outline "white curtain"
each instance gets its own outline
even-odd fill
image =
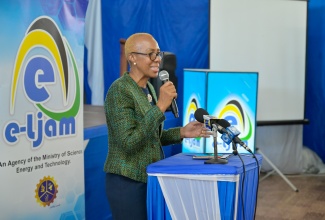
[[[195,220],[199,219],[202,220],[216,220],[221,219],[219,204],[218,185],[219,181],[237,182],[236,193],[236,198],[234,211],[234,219],[237,215],[238,187],[239,175],[182,175],[154,174],[158,179],[161,188],[167,205],[172,218],[174,219]]]
[[[104,85],[103,64],[102,41],[102,31],[101,0],[89,0],[85,21],[85,45],[88,53],[87,54],[88,78],[88,83],[91,90],[91,105],[104,105]]]

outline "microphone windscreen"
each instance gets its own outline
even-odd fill
[[[165,82],[169,80],[169,73],[165,70],[163,70],[159,72],[159,77],[161,81]]]
[[[204,120],[203,115],[209,115],[209,114],[206,110],[202,108],[198,108],[195,112],[194,115],[195,119],[199,122],[204,123]]]
[[[230,126],[230,124],[227,120],[223,119],[219,119],[218,122],[218,124],[224,128],[226,128]]]

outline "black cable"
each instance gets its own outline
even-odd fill
[[[254,215],[254,220],[256,216],[257,203],[258,197],[259,182],[260,178],[260,166],[255,154],[248,148],[248,149],[245,148],[247,151],[251,153],[256,162],[258,170],[257,168],[258,175],[257,173],[258,180],[257,178],[257,185],[255,199]]]
[[[255,202],[254,219],[255,219],[256,215],[257,204],[258,196],[259,185],[260,175],[260,166],[255,154],[251,151],[249,151],[253,156],[253,157],[255,160],[258,168],[257,171],[258,172],[257,175],[258,178],[257,181],[256,196],[255,194],[256,197]]]
[[[244,203],[244,184],[246,173],[245,165],[243,160],[240,154],[238,154],[236,143],[233,141],[232,140],[233,153],[234,155],[238,155],[238,156],[240,159],[242,163],[243,167],[243,177],[241,187],[241,196],[242,206],[243,220],[245,220],[245,216]]]

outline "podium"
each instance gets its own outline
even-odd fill
[[[255,159],[250,155],[241,155],[245,166],[245,173],[242,162],[238,156],[231,156],[228,160],[228,164],[204,164],[204,160],[196,160],[192,159],[193,154],[181,153],[152,164],[147,167],[148,179],[147,205],[148,215],[148,219],[185,219],[198,219],[202,220],[207,219],[254,219],[259,169]],[[255,155],[261,166],[262,162],[262,155]],[[244,189],[241,188],[244,179]],[[244,212],[245,218],[242,217]]]

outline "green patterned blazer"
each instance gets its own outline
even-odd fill
[[[105,101],[105,108],[106,120],[108,128],[108,154],[104,166],[104,171],[125,176],[134,180],[142,182],[147,182],[147,178],[146,167],[152,163],[162,159],[162,146],[181,143],[180,131],[180,127],[163,130],[163,123],[165,116],[156,105],[151,105],[141,87],[130,77],[127,71],[123,76],[118,79],[112,84],[107,93]],[[149,90],[153,97],[154,103],[158,101],[153,87],[148,81],[147,85]]]

